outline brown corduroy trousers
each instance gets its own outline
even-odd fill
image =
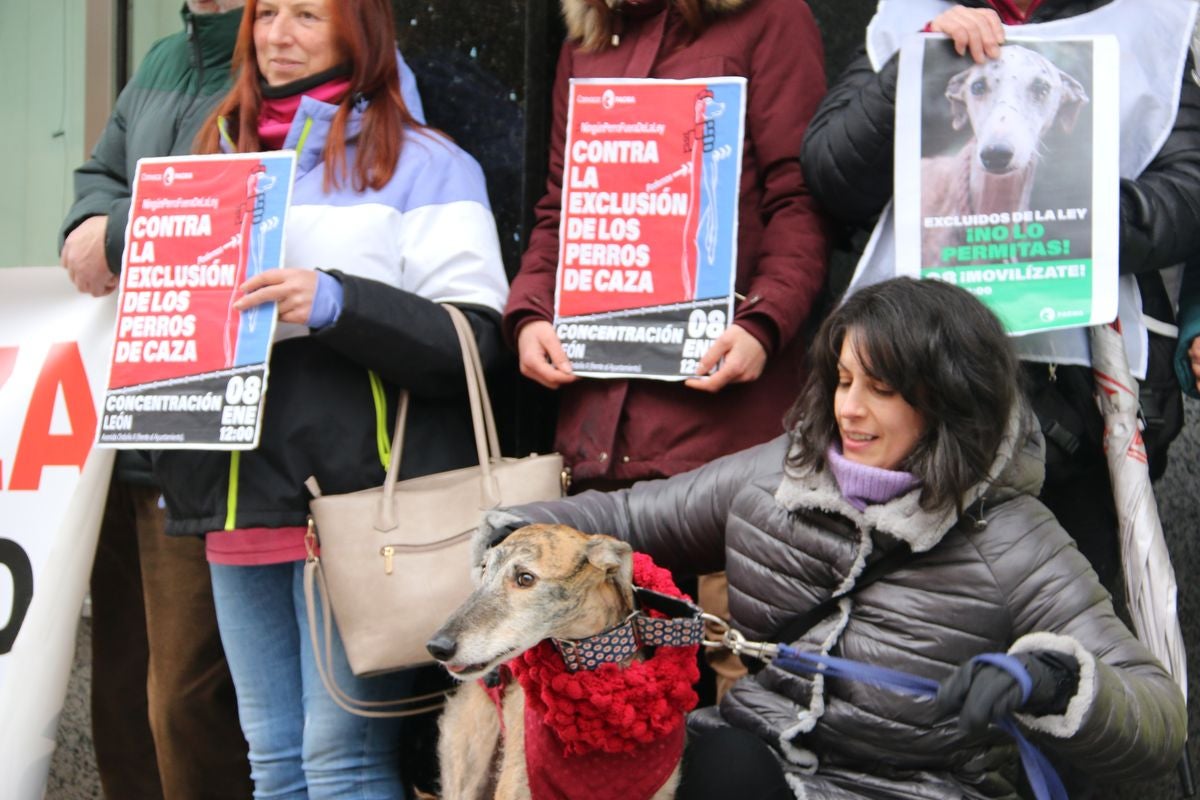
[[[105,796],[113,800],[236,800],[252,796],[246,744],[238,722],[234,690],[219,638],[203,541],[200,537],[168,537],[164,532],[164,512],[159,508],[156,488],[112,480],[91,578],[93,641],[92,664],[92,729],[98,769]]]

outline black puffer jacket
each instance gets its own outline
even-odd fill
[[[1018,718],[1045,750],[1105,781],[1157,777],[1177,762],[1186,734],[1186,708],[1180,692],[1164,670],[1115,616],[1110,600],[1069,537],[1034,497],[1042,478],[1040,433],[1024,434],[1015,416],[990,472],[997,480],[977,485],[962,500],[973,512],[958,519],[952,510],[934,514],[918,507],[918,490],[859,513],[842,496],[830,472],[784,474],[785,437],[690,472],[611,494],[589,492],[568,500],[517,507],[506,511],[528,522],[558,522],[624,539],[668,568],[685,572],[727,570],[732,623],[751,638],[766,638],[826,598],[850,592],[865,565],[902,540],[917,554],[850,598],[798,642],[801,649],[844,656],[941,680],[958,664],[981,652],[1050,649],[1073,654],[1082,664],[1079,688],[1063,715]],[[772,666],[733,686],[718,710],[703,709],[693,724],[728,724],[754,732],[777,749],[798,798],[939,800],[1017,797],[1009,779],[1017,757],[1011,742],[1000,732],[964,738],[951,718],[939,717],[931,703],[862,684],[799,677]]]
[[[822,102],[808,128],[801,153],[802,166],[809,189],[831,216],[854,229],[870,228],[893,194],[893,144],[895,129],[895,102],[898,57],[894,57],[876,74],[864,51],[841,75]],[[1179,264],[1200,250],[1200,88],[1191,78],[1191,59],[1183,75],[1179,113],[1172,131],[1156,158],[1137,179],[1120,181],[1120,273],[1145,273]],[[1036,7],[1027,22],[1034,23],[1072,17],[1106,5],[1110,0],[1045,0]],[[988,0],[959,0],[959,6],[990,8]]]

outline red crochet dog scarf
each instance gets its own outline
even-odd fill
[[[525,750],[530,789],[534,800],[641,800],[649,797],[666,782],[682,754],[685,735],[684,716],[698,701],[692,686],[699,678],[696,660],[697,646],[658,647],[651,658],[621,667],[614,663],[603,664],[594,670],[570,672],[553,644],[546,640],[507,664],[525,692]],[[637,552],[634,556],[634,585],[674,597],[683,597],[666,570],[655,566],[649,557]]]

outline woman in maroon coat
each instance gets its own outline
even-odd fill
[[[556,446],[573,470],[577,485],[612,487],[636,480],[674,475],[780,434],[785,409],[801,387],[802,330],[824,282],[826,247],[823,225],[804,183],[796,154],[809,120],[825,91],[822,47],[814,18],[804,0],[561,0],[569,34],[557,64],[547,193],[538,205],[536,223],[503,319],[505,335],[519,350],[522,374],[561,393]],[[576,377],[552,327],[569,78],[688,78],[739,75],[748,79],[746,134],[742,158],[735,290],[739,296],[732,325],[710,348],[697,374],[705,374],[725,358],[717,371],[679,384],[647,380],[595,380]]]

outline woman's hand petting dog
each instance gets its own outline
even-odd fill
[[[957,6],[937,16],[930,24],[929,31],[944,34],[952,39],[956,51],[961,57],[968,51],[975,62],[981,64],[990,59],[997,59],[1000,55],[1000,46],[1005,42],[1005,32],[999,16],[994,10]]]

